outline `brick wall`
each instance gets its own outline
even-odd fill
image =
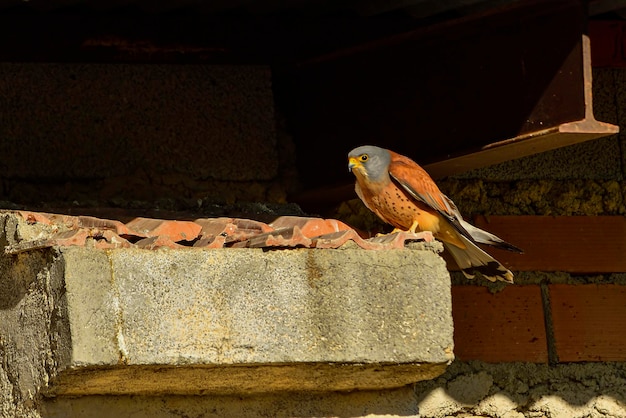
[[[494,250],[490,252],[515,272],[517,286],[492,285],[478,281],[468,281],[456,274],[453,290],[453,313],[455,321],[455,353],[460,360],[479,360],[487,362],[521,362],[548,363],[626,361],[625,341],[626,293],[626,219],[624,169],[622,162],[626,122],[626,71],[612,68],[594,69],[597,118],[620,125],[621,133],[612,137],[561,149],[479,170],[443,182],[442,187],[456,202],[464,214],[473,216],[474,222],[526,250],[523,255]]]
[[[419,416],[436,418],[473,416],[517,418],[536,417],[626,417],[626,331],[626,188],[623,153],[626,136],[626,70],[615,68],[594,68],[595,115],[598,119],[619,125],[621,132],[617,135],[564,148],[478,170],[441,181],[440,186],[455,202],[467,218],[526,250],[523,256],[493,249],[492,254],[515,273],[515,285],[465,279],[460,272],[453,272],[452,300],[455,331],[455,361],[441,378],[415,385]]]

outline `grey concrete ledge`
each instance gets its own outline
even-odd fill
[[[169,250],[116,249],[106,250],[83,247],[65,247],[2,257],[2,284],[22,282],[31,290],[16,294],[2,303],[0,311],[0,329],[6,357],[18,355],[33,363],[47,357],[46,364],[35,367],[41,375],[27,382],[13,381],[13,386],[38,384],[23,393],[42,389],[47,395],[130,394],[237,394],[282,391],[322,391],[393,388],[441,375],[453,356],[450,280],[444,263],[431,246],[419,245],[414,249],[375,251],[348,248],[336,250],[302,249],[264,251],[259,249]],[[29,345],[19,343],[25,327],[35,328],[38,340]],[[7,376],[20,376],[19,370],[10,365]],[[21,318],[26,313],[34,318],[25,326]],[[46,304],[34,304],[44,298]]]

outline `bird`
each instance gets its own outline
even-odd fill
[[[355,192],[368,209],[375,213],[380,219],[394,227],[392,233],[402,231],[415,233],[429,231],[437,239],[443,242],[444,246],[467,278],[474,278],[477,271],[487,279],[494,282],[498,280],[510,283],[514,281],[514,274],[477,245],[482,244],[523,254],[521,249],[501,239],[495,235],[472,225],[465,221],[454,202],[441,191],[435,182],[425,170],[411,159],[390,150],[370,145],[354,148],[348,155],[348,169],[356,176]]]

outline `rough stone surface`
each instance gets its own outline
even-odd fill
[[[70,341],[68,325],[62,320],[66,316],[64,298],[61,280],[62,276],[62,266],[58,263],[53,251],[36,251],[28,255],[21,255],[10,257],[0,256],[0,417],[37,417],[38,395],[39,388],[47,385],[60,364],[67,364],[67,355]],[[0,247],[4,247],[7,242],[4,235],[0,232]],[[4,229],[6,219],[0,216],[0,231]]]
[[[42,416],[46,418],[74,417],[101,418],[113,416],[140,418],[161,417],[294,417],[336,416],[357,417],[405,417],[426,418],[435,417],[478,418],[621,418],[626,416],[626,366],[621,363],[564,364],[555,366],[514,363],[490,364],[479,362],[465,363],[455,362],[437,379],[416,384],[414,388],[408,387],[391,390],[342,393],[299,393],[240,396],[188,396],[146,397],[110,396],[60,397],[47,400],[42,405]]]
[[[562,418],[593,417],[626,417],[626,366],[622,363],[597,363],[548,365],[524,363],[489,364],[481,362],[466,363],[454,362],[443,375],[432,381],[416,383],[415,388],[420,417],[433,418],[478,416],[483,417],[525,418],[546,417]]]
[[[583,179],[563,180],[522,180],[511,182],[486,182],[482,180],[458,179],[449,179],[439,183],[442,190],[453,199],[461,211],[469,217],[476,214],[497,215],[547,215],[551,216],[594,215],[626,215],[626,182],[614,180],[599,181]]]
[[[128,396],[90,396],[75,398],[63,397],[51,399],[44,404],[44,418],[65,418],[69,417],[96,418],[122,417],[127,418],[221,418],[225,417],[242,418],[273,417],[281,418],[294,417],[418,417],[416,398],[411,386],[393,390],[322,393],[297,393],[251,396],[221,396],[217,397],[207,396],[132,397]]]

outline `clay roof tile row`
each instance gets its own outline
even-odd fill
[[[297,247],[312,248],[338,248],[351,241],[363,249],[385,249],[404,248],[406,241],[432,240],[432,235],[428,233],[401,233],[366,239],[361,237],[355,230],[339,220],[309,217],[281,216],[269,224],[253,220],[223,217],[213,218],[202,218],[192,221],[170,220],[146,218],[136,218],[125,224],[119,221],[85,216],[74,216],[24,211],[16,211],[15,213],[30,225],[41,225],[46,233],[34,239],[25,239],[4,249],[8,253],[17,253],[39,248],[58,246],[91,246],[102,249],[119,248],[138,248],[147,249],[170,248],[289,248]]]

